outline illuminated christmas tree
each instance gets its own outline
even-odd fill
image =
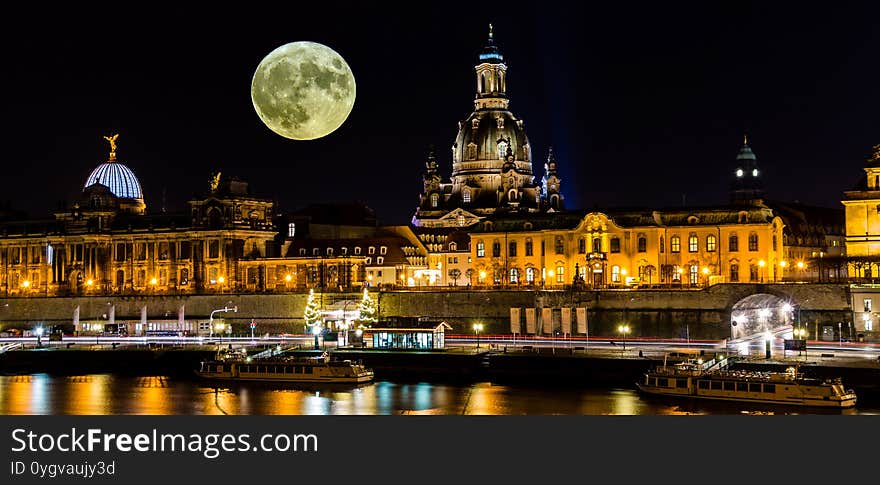
[[[359,306],[359,320],[365,324],[370,324],[376,322],[378,319],[378,315],[376,303],[370,296],[367,289],[365,287],[362,299]]]
[[[312,326],[320,323],[321,315],[318,309],[318,304],[315,298],[314,293],[311,288],[306,304],[303,316],[307,326]]]

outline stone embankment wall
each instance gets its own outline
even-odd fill
[[[749,296],[759,294],[774,295],[800,309],[800,318],[811,330],[824,323],[853,322],[849,285],[817,284],[721,284],[698,290],[624,290],[578,291],[565,290],[531,291],[524,290],[386,291],[371,294],[377,299],[380,316],[416,316],[445,320],[453,326],[452,333],[470,333],[474,322],[483,322],[485,335],[510,333],[510,308],[586,308],[590,335],[615,335],[617,326],[625,321],[631,325],[633,337],[684,337],[686,332],[692,339],[721,339],[729,336],[731,312],[734,305]],[[79,306],[80,321],[105,322],[112,304],[116,321],[135,322],[140,321],[141,309],[146,305],[148,321],[175,321],[182,305],[186,320],[206,322],[212,310],[237,305],[238,312],[217,313],[214,317],[232,324],[236,334],[248,334],[251,320],[257,322],[257,333],[304,332],[302,316],[308,294],[288,293],[284,294],[229,294],[186,296],[119,296],[47,298],[39,297],[0,299],[0,330],[72,322],[74,311]],[[355,308],[361,297],[360,293],[315,293],[325,308],[343,300],[351,300],[346,309]],[[554,319],[560,318],[556,309]]]

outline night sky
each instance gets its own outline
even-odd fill
[[[428,145],[435,145],[443,179],[448,178],[457,123],[473,111],[475,58],[486,41],[489,22],[508,65],[510,110],[523,120],[533,148],[535,177],[541,178],[548,145],[557,153],[563,192],[569,208],[666,207],[725,203],[742,135],[747,131],[770,198],[839,208],[842,194],[861,179],[863,162],[880,138],[880,31],[874,23],[880,11],[868,5],[757,2],[705,2],[678,6],[663,2],[629,3],[611,7],[546,3],[523,4],[491,2],[366,5],[324,2],[328,8],[307,10],[292,1],[270,7],[256,2],[223,10],[218,3],[204,8],[143,4],[119,9],[59,11],[47,7],[6,17],[1,34],[3,202],[37,217],[49,216],[62,200],[74,201],[91,170],[108,157],[104,135],[120,132],[117,157],[139,177],[150,213],[169,211],[185,209],[185,201],[208,188],[209,176],[217,170],[247,180],[254,194],[276,199],[282,212],[315,203],[361,201],[374,208],[382,224],[407,224],[416,208]],[[353,111],[341,128],[323,139],[302,142],[281,138],[262,124],[250,100],[250,82],[261,58],[282,44],[302,40],[321,42],[343,55],[356,77],[357,97]]]

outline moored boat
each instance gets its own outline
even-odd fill
[[[735,370],[728,369],[726,358],[706,361],[692,360],[669,366],[664,365],[646,373],[637,385],[638,389],[644,393],[687,398],[720,400],[780,405],[832,408],[848,408],[856,406],[857,397],[853,390],[845,388],[840,378],[820,379],[803,376],[796,367],[790,367],[784,372],[766,372]]]
[[[219,380],[297,383],[365,383],[373,380],[374,372],[360,363],[356,363],[349,360],[332,360],[327,353],[317,357],[273,357],[262,359],[252,359],[235,356],[230,357],[220,356],[215,359],[203,361],[196,374],[203,378]]]

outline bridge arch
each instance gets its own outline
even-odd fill
[[[732,306],[730,314],[731,339],[748,339],[768,332],[775,334],[781,331],[790,329],[794,321],[795,303],[791,298],[767,293],[757,293],[742,298]]]

